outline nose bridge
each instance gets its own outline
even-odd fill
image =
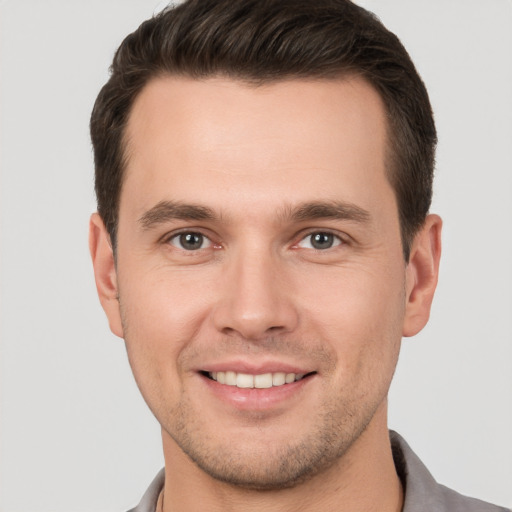
[[[237,248],[227,259],[223,280],[222,295],[219,299],[215,313],[216,328],[225,333],[236,332],[244,338],[249,339],[256,339],[280,332],[287,332],[294,329],[297,322],[297,315],[292,299],[284,286],[285,276],[280,257],[268,246],[262,246],[258,244],[247,244]]]

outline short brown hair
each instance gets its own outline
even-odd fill
[[[134,99],[152,78],[166,74],[202,78],[219,75],[256,84],[292,78],[328,79],[351,75],[362,76],[379,92],[387,110],[389,151],[387,164],[388,178],[396,193],[404,257],[407,262],[413,237],[424,221],[431,204],[434,161],[437,138],[431,107],[426,89],[403,45],[373,14],[347,0],[189,0],[174,7],[170,6],[144,23],[123,41],[116,53],[111,68],[111,76],[100,92],[93,109],[90,126],[95,160],[95,186],[99,212],[109,233],[115,250],[119,203],[126,157],[124,133]]]

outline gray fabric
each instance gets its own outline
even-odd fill
[[[405,496],[403,512],[511,512],[511,510],[486,503],[476,499],[466,497],[437,483],[427,469],[401,436],[395,432],[390,431],[390,436],[396,468],[404,486]],[[139,505],[127,512],[155,512],[158,496],[164,484],[164,470],[162,469],[153,481],[143,497]]]
[[[160,492],[164,485],[165,473],[163,468],[156,476],[143,496],[139,504],[128,512],[155,512],[158,499]]]
[[[477,499],[466,497],[436,482],[425,466],[401,436],[395,432],[390,431],[390,436],[396,468],[404,486],[405,496],[403,512],[511,512],[508,509],[489,504]]]

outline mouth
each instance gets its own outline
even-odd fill
[[[245,389],[266,389],[274,387],[282,387],[307,378],[315,374],[317,372],[301,373],[292,373],[278,372],[258,374],[250,374],[231,371],[218,371],[214,372],[200,372],[205,376],[210,379],[224,385]]]

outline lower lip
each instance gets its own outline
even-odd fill
[[[305,387],[309,385],[316,375],[312,374],[292,383],[279,386],[274,386],[270,388],[240,388],[233,386],[222,384],[203,375],[199,375],[209,389],[216,397],[234,407],[241,410],[262,411],[284,405],[285,402],[296,399],[299,399],[303,392]]]

